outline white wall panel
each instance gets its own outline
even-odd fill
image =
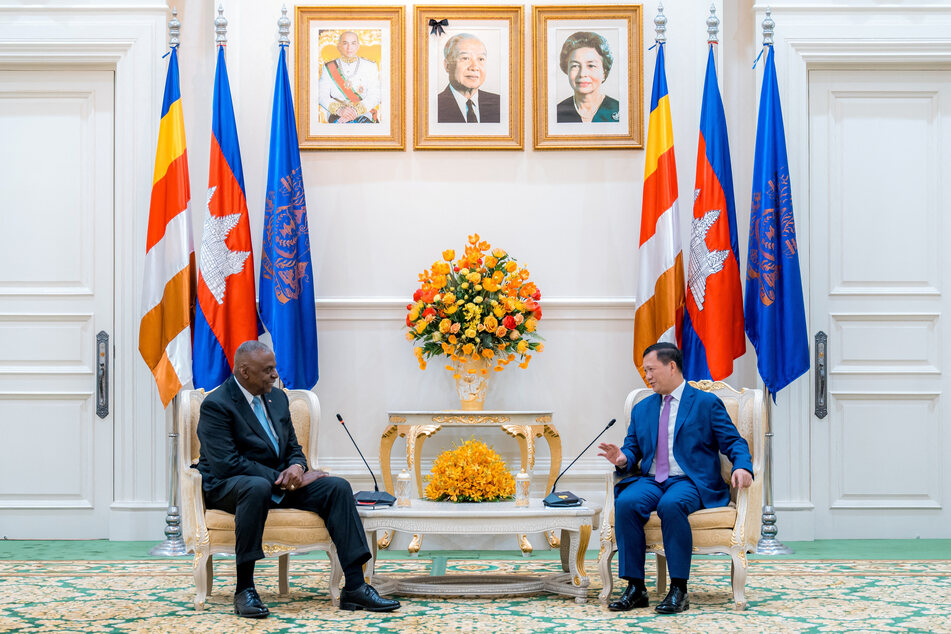
[[[899,372],[938,373],[938,351],[937,326],[939,314],[889,314],[873,313],[869,314],[832,314],[832,331],[829,335],[838,342],[829,352],[830,372],[856,372],[893,373]]]

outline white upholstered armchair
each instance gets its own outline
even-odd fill
[[[213,555],[218,554],[234,554],[234,516],[224,511],[205,508],[200,472],[190,467],[199,459],[199,442],[197,434],[200,407],[205,395],[204,390],[183,390],[179,396],[181,402],[177,424],[179,443],[177,462],[181,492],[181,509],[183,537],[189,551],[195,554],[193,566],[196,589],[195,608],[201,610],[213,584]],[[279,557],[279,593],[284,596],[289,592],[288,571],[290,554],[319,550],[327,551],[331,566],[329,588],[332,604],[338,606],[343,573],[335,549],[323,520],[315,513],[294,509],[271,509],[263,533],[263,547],[266,557]],[[310,390],[286,390],[290,412],[295,431],[311,469],[316,469],[317,444],[320,410],[318,399]]]
[[[717,395],[723,402],[734,424],[749,444],[753,460],[753,486],[738,491],[731,488],[731,501],[728,507],[702,509],[689,515],[688,519],[692,529],[694,554],[726,554],[732,557],[731,578],[734,601],[737,609],[746,609],[745,587],[747,568],[746,554],[754,551],[759,540],[763,494],[763,477],[765,441],[765,406],[762,390],[744,388],[739,391],[722,382],[701,381],[689,383],[694,387]],[[617,549],[614,530],[614,487],[615,479],[613,471],[607,476],[606,498],[600,531],[601,547],[599,557],[599,566],[604,588],[598,596],[602,603],[607,603],[613,588],[613,576],[611,562]],[[647,550],[657,555],[657,585],[660,592],[666,591],[666,559],[664,554],[660,520],[654,511],[645,526]],[[625,403],[625,421],[629,421],[631,411],[635,404],[654,393],[649,387],[631,391]],[[730,482],[732,466],[726,457],[721,454],[721,472],[725,481]]]

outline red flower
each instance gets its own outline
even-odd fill
[[[454,266],[453,269],[454,272],[458,272],[460,271],[460,267],[456,266]]]
[[[413,323],[409,315],[407,315],[406,320],[406,324],[408,327],[412,327],[413,325]]]
[[[430,289],[423,292],[421,296],[422,301],[430,304],[437,293],[436,289]]]
[[[411,311],[413,307],[413,304],[407,304],[406,309],[409,311]]]
[[[421,297],[423,292],[422,289],[418,289],[414,292],[413,297],[414,301],[419,301]]]
[[[534,311],[538,308],[538,304],[533,300],[529,299],[524,302],[525,309],[530,312]]]
[[[536,320],[540,320],[542,317],[542,310],[540,306],[534,311],[534,316]]]
[[[540,300],[541,296],[540,290],[536,290],[536,291],[532,296],[533,299],[537,301],[538,300]]]
[[[436,312],[434,308],[430,307],[427,307],[424,311],[422,315],[423,319],[431,315],[435,315]]]
[[[507,329],[511,330],[515,329],[517,325],[513,316],[508,314],[502,321],[502,325],[506,327]]]

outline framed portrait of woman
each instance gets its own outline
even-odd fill
[[[533,76],[535,96],[533,141],[535,149],[635,149],[643,147],[643,58],[641,5],[602,5],[572,6],[533,6]]]
[[[403,71],[404,63],[404,8],[383,6],[363,7],[319,7],[297,6],[296,11],[296,38],[295,77],[298,133],[300,149],[345,150],[405,150],[405,108]]]
[[[523,8],[519,6],[416,6],[414,17],[415,55],[414,91],[415,103],[414,148],[423,150],[482,149],[523,149]]]

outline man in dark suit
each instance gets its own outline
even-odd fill
[[[482,41],[474,35],[466,33],[456,35],[449,39],[444,48],[444,63],[449,76],[449,85],[437,96],[437,123],[500,123],[500,95],[480,90],[486,78],[487,51]]]
[[[698,509],[728,505],[730,499],[728,487],[721,477],[718,453],[723,453],[733,464],[731,483],[734,488],[748,487],[752,482],[752,459],[747,442],[738,432],[717,395],[698,390],[686,384],[682,374],[682,353],[674,344],[659,343],[646,348],[644,355],[644,369],[647,381],[656,394],[641,401],[632,409],[630,425],[623,447],[608,443],[600,443],[601,454],[624,476],[615,487],[615,527],[619,556],[619,576],[630,583],[621,598],[608,606],[611,611],[622,611],[648,606],[648,596],[644,582],[646,546],[644,527],[652,511],[656,510],[661,520],[663,543],[671,579],[671,589],[655,610],[660,614],[680,613],[690,607],[687,589],[692,549],[692,535],[687,516]]]
[[[235,545],[237,580],[234,602],[234,612],[242,617],[263,618],[270,613],[256,592],[253,577],[256,560],[263,558],[262,541],[264,526],[270,508],[295,508],[315,512],[324,520],[345,574],[345,586],[341,594],[340,607],[347,610],[391,611],[401,606],[397,601],[380,597],[374,588],[363,581],[362,564],[371,557],[349,483],[319,470],[310,470],[291,421],[287,396],[281,389],[271,389],[277,377],[274,353],[259,341],[246,341],[238,347],[234,359],[234,375],[203,399],[197,430],[200,445],[200,457],[197,467],[202,476],[202,486],[208,507],[235,514]]]

